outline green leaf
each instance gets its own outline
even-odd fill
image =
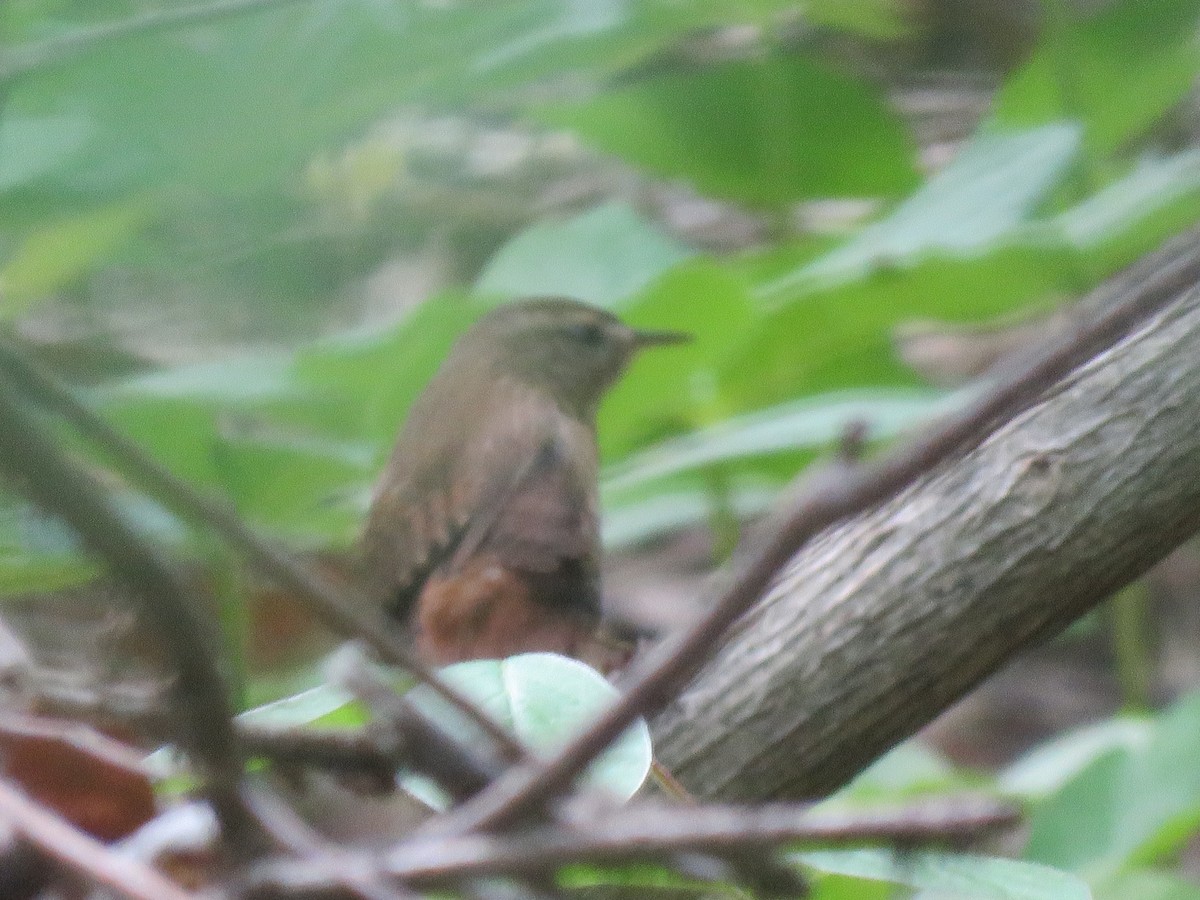
[[[1176,702],[1160,716],[1152,740],[1139,752],[1132,753],[1119,800],[1119,825],[1115,850],[1131,859],[1144,861],[1163,858],[1179,849],[1191,836],[1200,822],[1200,743],[1195,739],[1200,732],[1200,691],[1194,691]]]
[[[1114,852],[1117,841],[1118,821],[1123,814],[1120,805],[1130,757],[1129,751],[1112,750],[1096,758],[1051,798],[1034,809],[1030,824],[1030,835],[1024,856],[1030,860],[1067,869],[1078,870],[1098,860],[1105,860],[1107,866],[1114,868],[1119,864]]]
[[[241,713],[237,718],[247,724],[277,728],[291,728],[317,726],[333,729],[345,729],[361,727],[369,723],[370,716],[368,710],[343,689],[324,684],[291,696],[280,699]]]
[[[219,403],[228,407],[261,404],[266,401],[298,396],[299,390],[290,373],[291,360],[284,354],[269,355],[261,353],[165,368],[112,383],[98,390],[97,395],[102,401],[115,407],[126,403],[135,404],[142,400],[150,402],[165,400],[198,403]]]
[[[704,194],[770,207],[814,197],[877,195],[895,196],[916,185],[912,150],[902,125],[867,84],[802,58],[774,56],[767,59],[688,67],[647,77],[572,105],[546,106],[536,112],[544,122],[570,128],[595,145],[664,177],[686,179]]]
[[[1067,123],[1057,123],[1016,133],[979,135],[958,154],[955,159],[884,219],[869,226],[835,250],[788,273],[759,285],[758,294],[766,302],[776,303],[815,287],[866,276],[882,268],[910,265],[931,253],[975,254],[991,248],[1028,220],[1040,201],[1060,182],[1079,147],[1079,128]]]
[[[852,802],[858,804],[874,801],[896,801],[901,798],[934,792],[945,793],[966,787],[965,782],[973,781],[962,770],[957,770],[942,756],[919,740],[914,739],[901,743],[856,776],[853,781],[838,792],[830,803]]]
[[[92,581],[101,569],[94,563],[79,556],[32,554],[28,552],[7,552],[0,550],[0,598],[37,593],[50,593],[68,589]]]
[[[23,117],[7,111],[0,123],[0,191],[7,191],[23,186],[57,169],[80,152],[92,133],[92,126],[85,117],[60,115],[38,117]]]
[[[748,334],[760,317],[748,298],[745,284],[723,267],[704,257],[677,265],[635,299],[621,312],[624,319],[639,328],[685,330],[693,338],[686,344],[651,349],[638,355],[627,373],[608,394],[601,407],[598,423],[602,456],[611,460],[663,433],[720,418],[728,412],[719,405],[715,388],[719,367],[738,336]]]
[[[929,892],[931,897],[953,897],[957,900],[1090,900],[1091,894],[1086,884],[1074,876],[1049,867],[1000,858],[927,852],[900,853],[885,850],[861,849],[855,850],[809,851],[793,854],[792,859],[818,870],[908,886]]]
[[[275,534],[324,547],[351,542],[361,523],[362,510],[344,500],[346,496],[374,476],[375,446],[365,442],[338,442],[275,430],[223,435],[213,450],[224,488],[234,502],[240,515],[253,523],[270,527]]]
[[[624,301],[676,263],[692,255],[690,250],[638,216],[626,203],[612,202],[597,207],[565,222],[539,221],[510,240],[491,259],[474,286],[478,293],[508,298],[527,296],[566,296],[608,308],[619,308]]]
[[[1135,870],[1116,874],[1093,883],[1096,900],[1200,900],[1200,886],[1175,873],[1149,870]]]
[[[378,449],[377,463],[390,447],[410,404],[429,381],[454,341],[483,310],[455,292],[428,299],[399,324],[336,335],[295,351],[291,377],[319,402],[312,406],[282,413],[288,422],[307,425],[327,437],[370,442]]]
[[[0,318],[9,318],[23,311],[33,303],[81,278],[134,236],[147,222],[151,212],[149,205],[143,201],[117,203],[42,226],[23,238],[0,268]]]
[[[1154,213],[1177,198],[1200,189],[1200,150],[1192,150],[1168,157],[1144,159],[1125,177],[1107,186],[1078,204],[1055,217],[1054,222],[1071,242],[1080,247],[1092,246],[1112,239],[1138,221]]]
[[[687,490],[656,490],[649,496],[622,497],[610,495],[605,497],[602,521],[602,537],[605,548],[611,551],[641,543],[704,522],[710,518],[713,510],[713,499],[708,489]],[[778,497],[778,485],[751,487],[739,484],[731,486],[728,502],[731,511],[741,520],[765,512]]]
[[[565,866],[559,871],[557,882],[563,887],[569,889],[607,888],[624,889],[627,894],[633,891],[646,892],[645,896],[653,896],[652,892],[667,891],[669,896],[698,894],[705,898],[727,896],[743,899],[746,895],[732,885],[710,880],[704,880],[681,874],[666,864],[656,864],[649,861],[631,864],[609,865],[577,864]]]
[[[479,660],[457,664],[442,670],[443,677],[495,718],[531,750],[545,754],[557,749],[618,697],[616,689],[602,676],[579,661],[548,653],[530,653],[499,660]],[[639,719],[584,773],[583,782],[626,800],[642,785],[650,767],[652,754],[648,727]],[[411,693],[412,701],[444,724],[448,731],[468,739],[484,739],[475,726],[425,688],[418,685]]]
[[[1092,17],[1075,22],[1052,22],[1043,32],[1042,44],[1022,68],[1008,77],[992,108],[991,128],[1022,127],[1065,119],[1081,121],[1089,154],[1096,158],[1115,152],[1147,129],[1190,91],[1200,70],[1200,59],[1194,44],[1200,6],[1198,0],[1123,0],[1108,5]]]
[[[934,391],[918,389],[871,390],[865,389],[806,398],[744,415],[668,440],[630,457],[604,471],[604,485],[607,491],[618,492],[680,474],[695,473],[712,466],[785,451],[826,447],[837,440],[850,422],[867,422],[871,438],[886,438],[959,405],[963,400]]]
[[[1001,774],[998,782],[1001,789],[1012,794],[1040,797],[1059,790],[1098,758],[1113,751],[1133,751],[1146,746],[1153,734],[1152,723],[1144,719],[1117,717],[1070,731],[1039,744],[1006,768]]]
[[[891,329],[899,322],[923,318],[954,322],[979,321],[1039,306],[1046,308],[1080,288],[1074,248],[1026,244],[1000,247],[981,255],[922,254],[915,263],[902,267],[879,267],[869,276],[821,290],[810,290],[764,318],[755,331],[735,349],[722,373],[721,391],[731,407],[752,408],[788,400],[796,396],[858,386],[916,384],[918,379],[895,358],[891,348]]]
[[[1109,871],[1131,863],[1159,860],[1179,850],[1200,824],[1200,746],[1194,738],[1200,731],[1200,691],[1178,701],[1154,723],[1148,740],[1109,752],[1095,759],[1034,811],[1026,857],[1073,870],[1102,863]]]
[[[1049,224],[1074,245],[1087,253],[1089,269],[1098,275],[1119,270],[1154,249],[1171,236],[1190,227],[1200,219],[1200,151],[1192,150],[1167,157],[1143,159],[1127,174],[1052,219]]]
[[[815,24],[855,32],[877,40],[899,39],[909,34],[911,29],[901,12],[899,5],[892,0],[810,0],[803,8],[805,16]]]

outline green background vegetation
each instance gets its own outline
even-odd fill
[[[1121,0],[1083,9],[1047,0],[1026,47],[998,67],[988,109],[945,165],[923,162],[912,127],[889,100],[887,76],[837,50],[893,60],[922,46],[921,21],[893,0],[695,0],[497,0],[451,3],[330,0],[217,4],[212,8],[121,0],[11,0],[0,12],[0,318],[68,374],[91,405],[185,480],[225,498],[252,524],[308,552],[351,546],[369,491],[406,409],[458,332],[490,305],[527,294],[563,293],[612,308],[636,326],[688,328],[695,343],[639,361],[601,410],[606,540],[615,551],[709,520],[758,511],[855,418],[886,440],[948,407],[958,396],[930,386],[896,357],[893,328],[923,318],[965,324],[1046,314],[1200,219],[1200,150],[1180,125],[1200,74],[1198,0]],[[1033,820],[1024,858],[1080,875],[1101,898],[1200,898],[1175,864],[1200,820],[1200,705],[1193,696],[1162,712],[1121,717],[1042,747],[1012,770],[987,775],[956,770],[914,746],[889,758],[848,793],[883,800],[965,784],[1027,799]],[[446,121],[526,135],[566,134],[598,169],[632,173],[640,185],[671,181],[754,219],[758,238],[735,248],[706,245],[670,229],[625,190],[543,212],[523,194],[553,163],[535,161],[525,182],[496,185],[439,160],[412,136]],[[0,589],[9,595],[49,590],[90,577],[69,536],[7,499],[0,508]],[[434,240],[451,248],[452,270],[416,308],[384,318],[356,317],[350,297],[374,271]],[[112,486],[131,517],[153,538],[226,567],[211,544],[116,479]],[[988,860],[958,860],[987,897],[1071,897],[1060,873],[992,871]],[[871,202],[840,228],[797,227],[798,206],[833,199]],[[817,898],[890,896],[893,888],[833,874],[818,883]],[[735,28],[754,37],[747,52],[704,43]],[[153,364],[129,350],[130,331],[163,346]],[[246,623],[230,614],[231,644]]]

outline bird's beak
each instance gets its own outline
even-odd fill
[[[639,330],[634,332],[634,348],[639,349],[646,347],[687,343],[693,340],[693,335],[687,332],[650,330]]]

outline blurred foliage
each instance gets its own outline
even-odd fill
[[[894,355],[892,328],[919,318],[964,323],[1049,312],[1200,219],[1200,150],[1181,140],[1174,115],[1200,75],[1197,0],[1113,0],[1082,12],[1063,0],[1047,0],[1035,47],[1003,80],[990,113],[948,163],[930,172],[881,80],[829,53],[830,38],[886,55],[920,30],[896,0],[694,0],[492,0],[481,4],[406,0],[247,0],[197,5],[148,0],[13,0],[0,9],[0,317],[12,331],[44,333],[60,311],[86,309],[97,339],[117,344],[128,325],[104,307],[116,295],[146,314],[182,306],[236,346],[202,361],[150,365],[80,384],[80,396],[182,478],[226,498],[252,523],[309,550],[343,548],[353,541],[372,482],[406,409],[457,334],[489,305],[531,292],[565,292],[608,306],[638,326],[690,329],[694,343],[640,359],[601,410],[607,542],[623,547],[706,519],[718,503],[748,515],[837,440],[848,419],[870,422],[872,439],[888,439],[962,399],[929,387]],[[1039,792],[1025,792],[1034,815],[1027,859],[1077,873],[1102,897],[1200,897],[1167,869],[1200,820],[1195,699],[1104,742],[1089,734],[1086,754],[1044,750]],[[762,228],[750,246],[722,254],[675,235],[626,189],[549,210],[463,166],[475,127],[537,135],[565,133],[590,167],[616,167],[618,186],[667,179],[756,217]],[[337,304],[382,266],[437,237],[452,246],[468,234],[477,251],[437,294],[388,322],[328,327],[354,318]],[[827,866],[816,897],[890,896],[845,873],[936,890],[948,882],[912,874],[966,867],[988,897],[1072,896],[1060,872],[987,860],[892,868],[866,858]],[[9,500],[0,509],[0,592],[50,590],[92,576],[68,535]],[[112,489],[144,531],[182,551],[203,552],[205,543],[115,477]],[[806,201],[854,202],[870,212],[834,234],[793,227]],[[157,323],[164,359],[196,358],[183,338],[173,353],[168,323]]]

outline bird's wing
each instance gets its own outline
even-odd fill
[[[572,469],[578,422],[564,432],[563,416],[545,407],[545,401],[514,386],[511,394],[492,405],[487,427],[462,430],[482,436],[459,446],[433,447],[410,436],[430,433],[426,419],[432,415],[452,415],[454,411],[414,408],[373,501],[363,539],[364,563],[368,579],[394,615],[406,620],[428,574],[445,565],[452,567],[479,552],[494,553],[507,564],[531,571],[552,571],[566,560],[580,559],[591,565],[596,537],[594,489]]]
[[[508,567],[534,573],[554,574],[567,562],[590,563],[595,555],[598,536],[594,488],[588,481],[595,478],[594,467],[580,466],[575,437],[568,421],[560,432],[546,438],[505,488],[480,509],[469,524],[450,561],[450,567],[457,568],[478,554],[493,556]],[[589,446],[582,452],[595,453]]]

